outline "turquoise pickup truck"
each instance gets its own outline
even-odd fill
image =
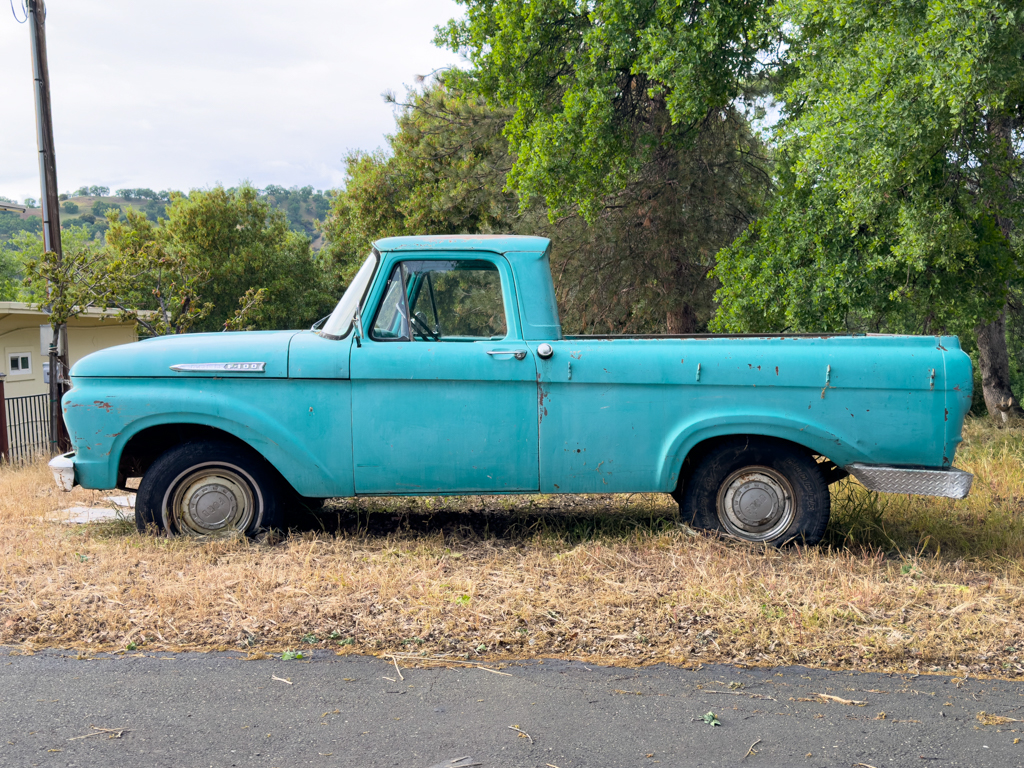
[[[137,526],[171,535],[207,535],[285,527],[297,501],[364,495],[670,493],[689,524],[755,543],[819,542],[830,516],[829,484],[850,474],[871,490],[964,497],[973,476],[951,467],[972,393],[972,365],[955,337],[833,335],[565,336],[561,329],[549,265],[548,239],[504,236],[426,236],[381,239],[319,330],[206,334],[160,337],[97,352],[75,364],[63,408],[74,451],[50,462],[60,487],[123,488],[138,477]]]

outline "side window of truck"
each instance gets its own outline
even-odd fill
[[[481,260],[405,261],[394,266],[370,333],[371,338],[381,341],[397,340],[412,341],[472,341],[505,338],[507,330],[500,274],[495,264]]]

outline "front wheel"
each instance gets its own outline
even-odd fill
[[[823,537],[830,516],[830,496],[821,472],[810,456],[786,444],[765,439],[752,437],[731,439],[716,446],[699,463],[684,483],[681,506],[682,516],[699,528],[720,531],[741,540],[767,543],[778,547],[791,541],[816,545]]]
[[[141,532],[156,528],[170,535],[208,536],[235,533],[251,536],[263,530],[281,526],[281,483],[275,470],[261,457],[249,450],[222,442],[204,441],[181,445],[167,451],[150,466],[140,483],[136,499],[136,525]]]

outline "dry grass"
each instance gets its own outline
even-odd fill
[[[103,495],[77,489],[72,496],[56,492],[44,465],[0,470],[0,642],[31,648],[54,646],[92,650],[147,649],[240,649],[259,654],[326,646],[341,651],[418,654],[476,660],[506,657],[559,656],[623,663],[719,661],[762,665],[795,663],[867,670],[949,671],[1024,676],[1024,430],[997,430],[973,421],[957,464],[977,474],[973,493],[967,501],[876,496],[849,482],[835,485],[834,513],[826,547],[777,551],[696,535],[678,523],[675,507],[663,496],[348,500],[307,523],[307,529],[275,542],[171,540],[139,536],[129,521],[68,527],[46,520],[51,510]]]

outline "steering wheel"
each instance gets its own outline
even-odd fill
[[[414,332],[419,335],[425,340],[428,335],[435,341],[439,341],[440,335],[430,329],[426,316],[421,312],[415,312],[410,319]]]

